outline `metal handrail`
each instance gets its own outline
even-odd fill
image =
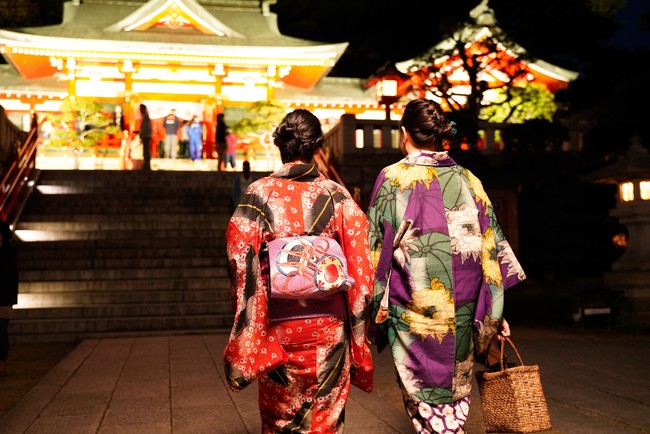
[[[37,138],[37,129],[33,128],[29,133],[20,148],[11,165],[7,170],[2,180],[0,195],[0,219],[7,221],[10,217],[14,217],[15,212],[25,186],[32,172],[36,165]]]

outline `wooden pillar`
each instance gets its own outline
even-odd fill
[[[266,86],[267,90],[267,100],[271,100],[275,98],[275,84],[278,79],[278,73],[276,65],[270,65],[267,69],[267,82]]]
[[[225,74],[223,67],[219,68],[215,67],[215,88],[214,97],[207,100],[204,107],[204,120],[206,132],[206,139],[204,145],[204,157],[210,159],[217,159],[216,142],[216,115],[223,112],[222,87],[222,79]]]
[[[204,157],[208,159],[212,159],[216,158],[215,138],[216,118],[218,105],[216,98],[209,98],[203,101],[203,118],[205,133],[205,140],[203,150]]]
[[[76,98],[76,76],[75,72],[76,64],[76,60],[73,58],[68,58],[66,62],[65,68],[68,73],[68,94],[69,98],[74,99]]]

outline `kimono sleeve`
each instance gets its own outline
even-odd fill
[[[374,321],[380,308],[381,301],[384,296],[392,263],[393,253],[394,228],[391,217],[394,213],[391,208],[393,205],[391,201],[386,199],[390,194],[391,187],[386,181],[382,171],[377,179],[368,211],[368,215],[370,227],[369,232],[369,241],[374,270],[374,283],[373,300],[371,312],[371,318]],[[386,322],[379,325],[379,330],[385,333]]]
[[[481,249],[481,263],[483,274],[483,278],[475,315],[475,321],[479,334],[477,342],[477,352],[481,353],[491,338],[496,332],[503,317],[504,305],[504,291],[517,283],[523,281],[526,277],[522,268],[497,221],[497,218],[491,203],[478,180],[474,177],[470,177],[478,210],[482,236]]]
[[[232,391],[241,390],[259,377],[276,369],[285,363],[288,358],[269,322],[267,294],[260,273],[259,251],[261,243],[258,239],[258,232],[251,220],[241,217],[232,217],[226,232],[227,255],[231,280],[231,294],[234,298],[235,312],[234,323],[223,356],[224,367],[228,384]]]
[[[373,282],[372,262],[369,254],[368,237],[368,218],[350,196],[345,193],[345,198],[342,202],[342,212],[341,237],[346,258],[348,273],[355,278],[356,285],[346,293],[351,333],[352,367],[351,366],[352,384],[369,393],[373,387],[373,375],[374,369],[371,352],[366,342],[366,331],[368,323],[368,315],[372,298]]]

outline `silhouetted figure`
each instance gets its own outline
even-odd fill
[[[224,113],[217,114],[216,132],[216,136],[215,138],[218,156],[218,162],[217,169],[218,171],[225,170],[225,158],[227,147],[227,132],[228,128],[225,122]]]
[[[13,235],[10,226],[4,221],[0,221],[0,377],[7,376],[7,362],[9,347],[8,326],[13,313],[13,305],[17,304],[18,288],[18,276],[17,253],[12,243]]]
[[[140,126],[139,135],[143,148],[143,165],[142,170],[150,170],[151,156],[151,146],[150,148],[153,132],[152,125],[146,105],[140,104],[139,108],[141,115],[141,122]]]

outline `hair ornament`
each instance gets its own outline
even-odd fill
[[[458,131],[456,122],[452,121],[450,121],[451,130],[451,134],[454,138],[457,135]]]

